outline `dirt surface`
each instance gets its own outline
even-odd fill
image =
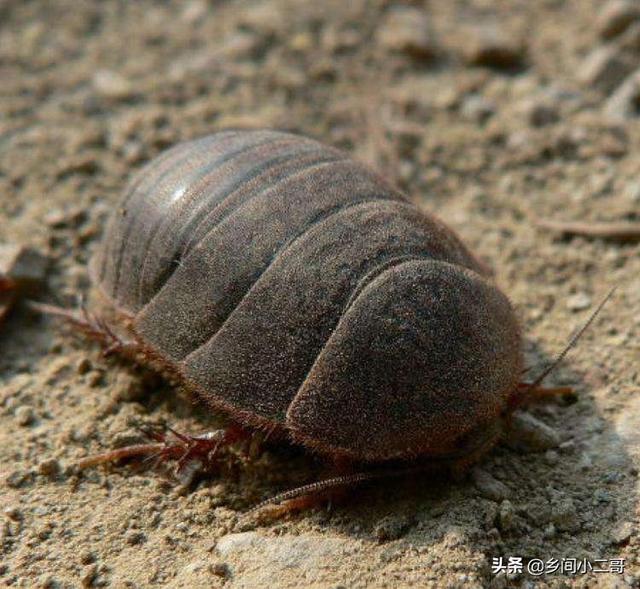
[[[220,423],[168,385],[100,355],[99,349],[68,336],[53,322],[18,306],[1,328],[0,351],[0,585],[20,587],[508,587],[640,587],[640,394],[640,244],[562,236],[536,227],[537,220],[640,221],[640,81],[640,21],[632,3],[589,0],[376,2],[266,0],[262,2],[57,2],[5,0],[0,9],[0,242],[33,246],[50,258],[50,273],[38,299],[71,304],[90,289],[85,266],[98,241],[106,218],[132,174],[167,146],[229,126],[264,126],[294,129],[341,147],[382,170],[429,211],[437,212],[490,265],[521,316],[530,375],[537,375],[614,284],[619,289],[575,350],[548,382],[575,386],[575,398],[539,406],[520,418],[520,428],[534,428],[527,441],[499,445],[470,475],[459,480],[426,476],[350,490],[352,501],[267,523],[238,523],[239,516],[259,500],[324,474],[323,466],[288,448],[274,448],[232,475],[184,489],[152,470],[121,468],[77,472],[78,458],[139,439],[135,424],[165,422],[187,431],[200,432]],[[494,573],[492,563],[497,558],[587,560],[625,558],[625,573]]]

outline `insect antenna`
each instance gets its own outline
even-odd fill
[[[455,465],[457,459],[466,459],[471,455],[480,455],[496,441],[496,432],[489,429],[478,438],[471,447],[467,447],[438,456],[430,457],[427,462],[413,466],[400,466],[393,468],[356,472],[324,479],[281,492],[259,503],[241,516],[241,520],[248,519],[266,507],[309,496],[320,494],[329,490],[342,487],[353,486],[375,480],[403,477],[426,472],[449,465]]]
[[[510,409],[513,410],[525,403],[533,396],[540,394],[540,396],[569,393],[572,389],[569,387],[559,387],[547,389],[541,388],[540,385],[547,376],[558,367],[568,353],[577,343],[599,314],[616,290],[617,286],[614,286],[602,300],[581,328],[573,335],[568,343],[551,364],[531,383],[522,383],[518,388],[516,394],[512,398],[510,402]]]
[[[366,471],[348,474],[325,479],[297,487],[277,494],[258,504],[242,515],[242,519],[247,519],[254,515],[266,507],[307,496],[319,494],[329,490],[358,484],[384,478],[403,476],[419,472],[425,470],[426,466],[409,468],[400,468],[392,470],[370,471]]]

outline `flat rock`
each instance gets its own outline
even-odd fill
[[[640,397],[636,395],[618,416],[615,422],[615,432],[617,435],[617,439],[621,441],[623,448],[617,449],[620,454],[626,453],[633,462],[636,468],[640,468]],[[609,454],[615,454],[615,450],[609,449]]]
[[[338,581],[333,574],[341,560],[353,555],[359,545],[352,540],[315,534],[301,535],[263,536],[256,532],[242,532],[223,536],[216,545],[216,553],[233,568],[234,575],[227,583],[226,587],[264,587],[273,586],[273,579],[277,578],[279,587],[297,587],[305,584],[300,581],[304,578],[307,583]],[[236,574],[241,581],[237,586],[234,582]]]

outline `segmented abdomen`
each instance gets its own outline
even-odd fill
[[[459,239],[442,224],[425,215],[376,175],[339,151],[298,135],[266,131],[227,131],[177,146],[144,168],[130,186],[112,220],[93,264],[94,278],[116,306],[134,316],[135,329],[147,343],[183,370],[204,396],[260,418],[280,422],[329,338],[358,295],[377,277],[413,260],[439,260],[485,273]]]

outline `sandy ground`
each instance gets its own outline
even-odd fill
[[[237,525],[238,516],[262,498],[322,475],[323,467],[291,449],[275,448],[233,475],[184,489],[151,470],[112,468],[78,473],[73,464],[82,456],[136,439],[135,423],[166,422],[187,431],[202,431],[220,423],[172,388],[117,362],[104,360],[96,347],[67,336],[56,324],[18,307],[1,329],[0,351],[0,585],[20,587],[510,587],[640,587],[639,479],[640,461],[640,245],[560,236],[535,227],[536,220],[640,220],[640,93],[633,75],[640,66],[640,23],[632,7],[589,0],[455,0],[405,3],[324,1],[52,2],[0,1],[0,242],[31,245],[50,257],[50,273],[40,298],[69,304],[90,289],[85,266],[99,239],[105,219],[132,173],[167,146],[228,126],[253,125],[296,129],[341,147],[381,169],[428,210],[438,212],[496,272],[496,278],[516,305],[526,337],[526,361],[535,375],[563,345],[613,284],[618,292],[550,382],[575,386],[576,397],[532,409],[539,430],[533,443],[497,447],[470,476],[460,480],[423,476],[350,490],[351,501],[264,524]],[[625,558],[625,573],[494,574],[491,559],[502,558],[588,560]]]

